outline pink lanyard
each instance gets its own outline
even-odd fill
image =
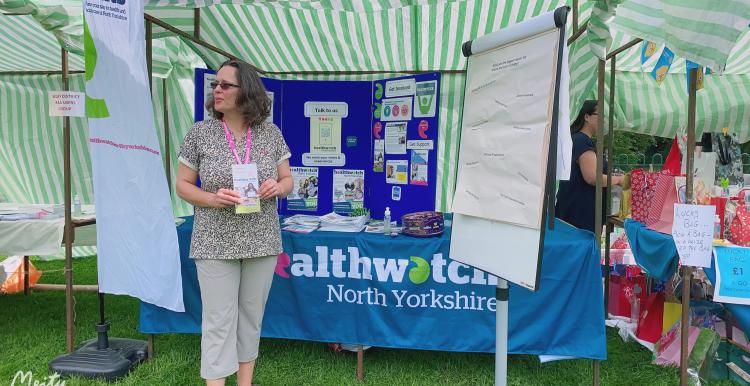
[[[224,130],[226,138],[234,157],[238,164],[241,164],[237,150],[236,145],[232,136],[232,135],[225,122],[222,119],[222,126]],[[245,147],[245,157],[244,162],[245,164],[249,163],[250,159],[250,155],[252,144],[252,132],[250,127],[248,127],[247,132]]]

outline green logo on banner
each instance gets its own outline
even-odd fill
[[[84,42],[85,80],[89,81],[93,78],[97,60],[97,53],[95,45],[86,21],[84,20],[84,34],[83,38]],[[109,117],[108,109],[104,99],[97,99],[90,97],[87,93],[85,100],[86,115],[90,118],[105,118]]]
[[[409,271],[409,279],[415,284],[422,284],[429,278],[430,274],[430,266],[425,259],[415,256],[411,256],[410,260],[416,264]]]

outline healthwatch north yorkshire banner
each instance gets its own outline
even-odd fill
[[[450,258],[450,225],[444,235],[432,238],[392,237],[376,233],[313,232],[309,234],[282,232],[283,253],[279,256],[263,322],[262,337],[355,344],[382,347],[470,352],[492,352],[495,346],[496,278]],[[518,354],[569,356],[606,360],[606,341],[599,255],[592,235],[557,220],[554,229],[546,233],[542,269],[542,284],[536,293],[514,285],[510,290],[508,352]],[[172,312],[142,303],[139,331],[146,334],[173,333],[201,333],[201,300],[194,262],[187,254],[193,221],[188,217],[178,228],[182,266],[186,313]]]
[[[101,292],[135,296],[146,302],[176,311],[184,311],[178,242],[167,183],[154,124],[145,54],[143,2],[139,0],[83,0],[84,26],[86,102],[92,163],[93,183],[97,217],[97,233],[99,288]]]

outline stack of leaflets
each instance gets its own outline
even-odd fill
[[[365,233],[384,233],[384,220],[371,220],[367,225],[365,229]],[[391,233],[401,233],[402,227],[398,227],[396,221],[391,221]]]
[[[300,233],[309,233],[317,229],[320,223],[320,217],[316,216],[308,215],[295,215],[284,219],[283,225],[284,225],[283,229],[291,232]]]
[[[353,217],[340,215],[334,212],[321,216],[320,221],[320,230],[323,231],[350,232],[359,232],[363,230],[370,216],[359,216]]]

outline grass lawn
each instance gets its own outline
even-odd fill
[[[254,382],[264,385],[491,385],[494,381],[494,355],[470,354],[373,348],[365,353],[365,380],[360,383],[355,378],[356,355],[349,353],[334,353],[321,343],[270,339],[261,341],[261,352]],[[63,292],[39,292],[27,297],[22,294],[0,296],[0,385],[10,384],[17,370],[32,371],[36,380],[43,381],[47,375],[47,362],[65,351],[65,305]],[[182,334],[158,335],[155,342],[156,357],[140,366],[117,385],[202,385],[199,375],[199,336]],[[601,363],[601,385],[677,385],[679,380],[677,369],[659,367],[651,364],[651,353],[634,343],[624,343],[613,330],[608,329],[608,360]],[[534,356],[514,355],[509,358],[508,385],[591,385],[592,367],[590,360],[574,360],[543,364]],[[147,336],[137,333],[138,301],[129,297],[107,295],[107,318],[112,324],[110,336],[145,340]],[[98,318],[97,295],[90,293],[75,293],[76,344],[95,337],[93,327]],[[96,284],[96,259],[92,257],[74,261],[75,284]],[[41,281],[45,283],[64,283],[63,272],[50,272],[43,275]],[[48,262],[34,261],[39,270],[55,270],[63,267],[63,261]],[[72,378],[65,385],[106,385],[108,383]],[[232,386],[235,381],[233,376],[227,384]],[[725,381],[713,385],[732,385]]]

